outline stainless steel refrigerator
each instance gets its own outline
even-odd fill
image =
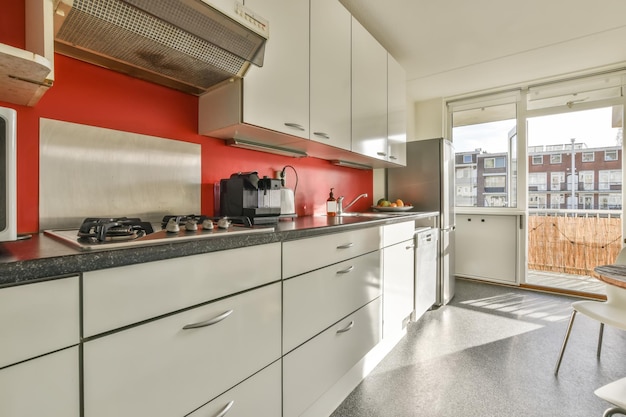
[[[394,200],[399,198],[414,205],[412,211],[436,211],[440,212],[437,222],[434,226],[440,229],[439,244],[437,305],[447,304],[453,297],[455,292],[454,263],[455,224],[454,197],[455,156],[452,144],[449,140],[438,138],[407,143],[407,163],[406,167],[386,169],[386,183],[387,197]]]

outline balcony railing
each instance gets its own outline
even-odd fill
[[[528,268],[532,270],[548,271],[590,276],[595,276],[593,270],[596,266],[613,263],[622,247],[621,218],[621,210],[565,210],[543,209],[529,209],[528,226]]]

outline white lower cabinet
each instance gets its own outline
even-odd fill
[[[276,361],[271,365],[213,400],[209,403],[192,413],[187,417],[258,417],[262,416],[273,417],[280,417],[282,412],[281,381],[281,361]]]
[[[380,249],[381,243],[381,230],[379,226],[369,228],[330,234],[290,241],[283,243],[282,261],[283,265],[282,276],[286,278],[300,274],[373,251]]]
[[[354,313],[336,323],[317,336],[283,357],[283,417],[300,416],[324,393],[330,388],[375,346],[380,342],[380,321],[381,307],[380,298],[377,298]]]
[[[406,326],[407,319],[413,311],[414,297],[414,272],[415,266],[414,257],[415,249],[413,239],[401,242],[383,249],[383,292],[384,296],[383,305],[383,337],[386,338],[401,333]]]
[[[456,214],[455,274],[461,276],[499,282],[512,283],[518,282],[516,270],[518,231],[519,215],[490,215]]]
[[[414,281],[415,259],[415,246],[414,241],[415,225],[412,221],[383,226],[383,243],[384,247],[382,251],[383,265],[383,338],[387,339],[388,337],[400,334],[403,330],[407,322],[405,319],[410,316],[414,308]]]
[[[76,417],[80,416],[79,391],[79,360],[78,347],[74,346],[66,349],[0,369],[0,416],[7,417],[32,417],[36,416],[57,417]]]
[[[75,276],[36,283],[5,288],[0,290],[0,368],[15,363],[60,349],[79,344],[79,277]]]
[[[83,273],[83,327],[84,337],[88,337],[175,311],[279,280],[280,274],[281,243],[272,243],[151,262],[87,272]]]
[[[283,281],[283,352],[287,353],[297,346],[325,329],[331,324],[360,308],[360,307],[381,295],[381,283],[380,250],[370,253]]]
[[[164,417],[183,416],[191,412],[281,357],[281,283],[274,283],[176,314],[85,342],[83,352],[85,417],[136,416]]]

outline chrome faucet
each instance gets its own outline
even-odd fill
[[[345,207],[343,207],[343,201],[345,197],[341,196],[337,198],[337,214],[341,214],[346,210],[356,203],[359,199],[364,197],[368,197],[368,193],[364,193],[359,195],[353,200]]]

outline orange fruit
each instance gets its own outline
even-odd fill
[[[404,207],[405,204],[404,203],[401,199],[397,199],[396,202],[395,202],[398,207]]]
[[[391,207],[397,207],[397,203],[393,202],[395,203],[391,203],[390,206]]]

